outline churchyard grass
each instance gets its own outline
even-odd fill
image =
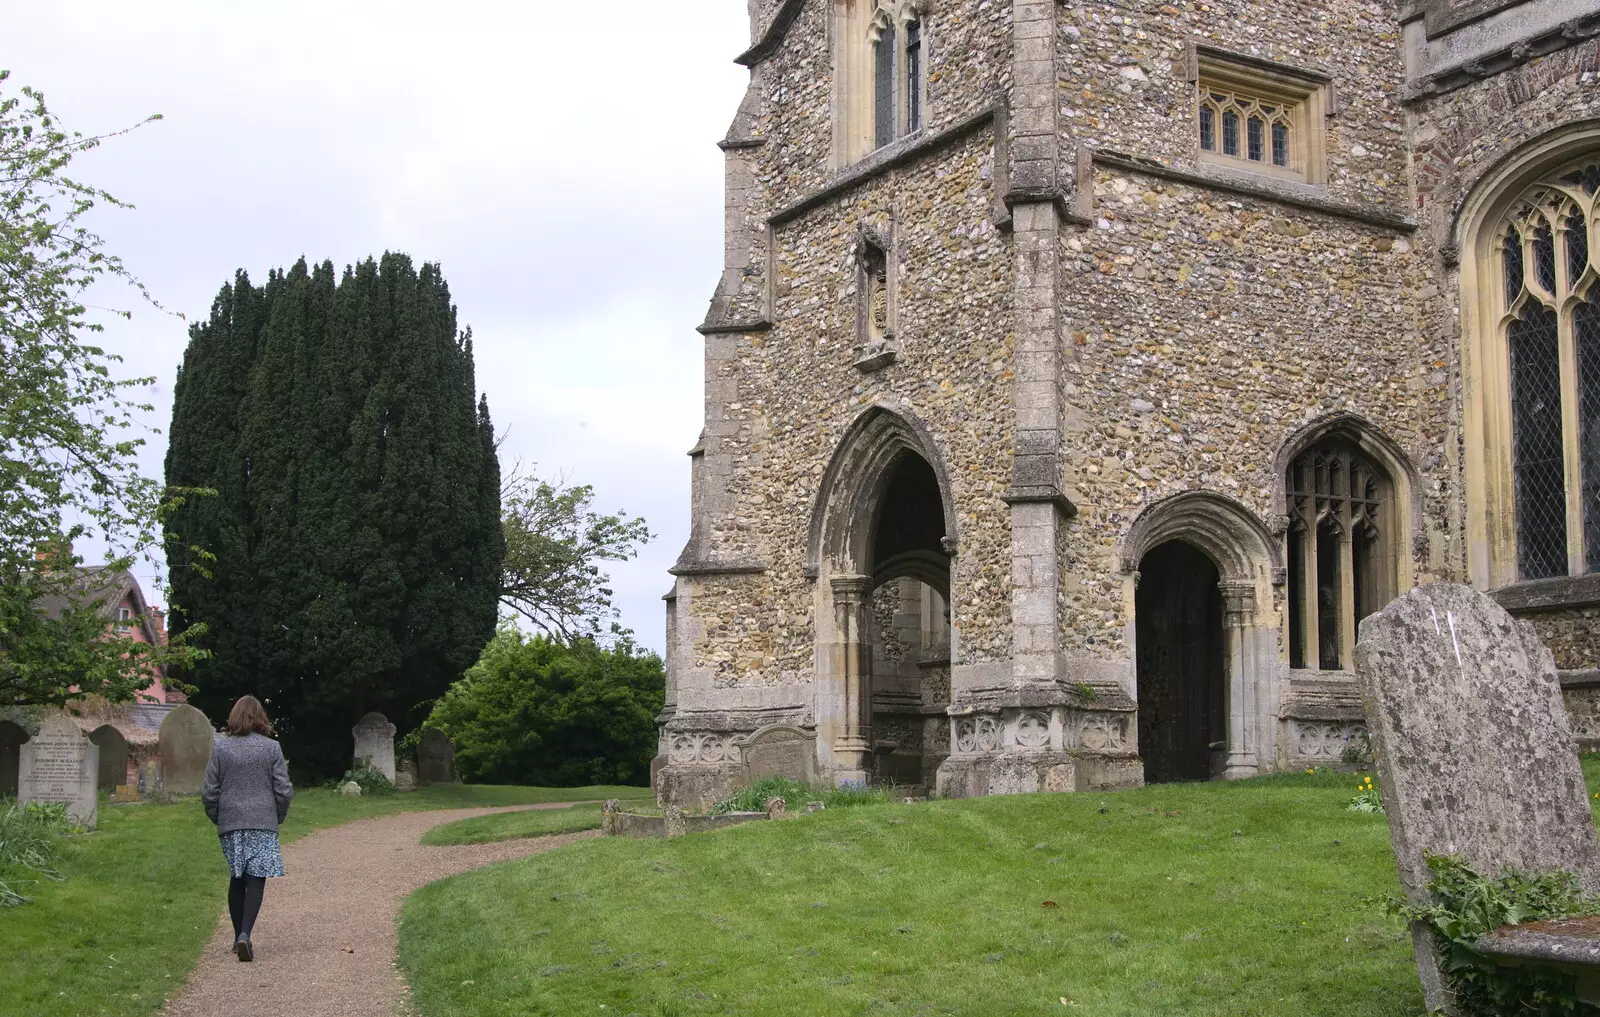
[[[483,816],[462,820],[436,827],[424,834],[421,843],[430,846],[477,844],[597,829],[601,826],[601,804],[580,804],[561,809],[514,812]],[[635,800],[619,799],[624,809],[653,807],[654,799],[642,798]],[[627,790],[636,794],[642,789],[632,788]]]
[[[1041,795],[857,807],[668,840],[601,839],[437,882],[413,895],[403,912],[399,955],[423,1017],[613,1013],[665,1017],[718,1014],[815,1015],[1253,1015],[1260,1017],[1410,1017],[1424,1012],[1409,939],[1402,926],[1363,900],[1399,889],[1384,817],[1346,809],[1360,777],[1321,770],[1228,783],[1167,785],[1111,794]],[[1586,777],[1596,787],[1600,763],[1585,759]]]
[[[64,839],[57,864],[66,882],[44,881],[27,889],[34,902],[20,907],[0,909],[0,1013],[44,1017],[76,1017],[87,1014],[141,1017],[152,1013],[180,985],[212,933],[224,905],[225,870],[214,832],[196,798],[174,804],[113,807],[101,801],[97,832]],[[637,797],[643,789],[618,787],[546,788],[452,785],[378,797],[345,797],[321,788],[299,790],[281,837],[288,842],[322,828],[356,820],[413,811]]]

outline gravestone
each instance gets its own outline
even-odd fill
[[[454,746],[452,741],[442,730],[424,727],[417,752],[419,783],[423,786],[454,783],[456,779],[454,769]]]
[[[164,793],[160,758],[145,759],[139,766],[136,786],[141,796],[147,797],[159,795]]]
[[[159,752],[161,763],[163,789],[166,793],[182,795],[199,794],[216,735],[206,715],[193,706],[182,704],[172,709],[162,721],[159,731]]]
[[[1482,875],[1495,876],[1508,867],[1532,873],[1574,872],[1586,888],[1600,891],[1600,855],[1583,778],[1552,657],[1527,622],[1516,620],[1484,593],[1456,584],[1436,584],[1414,589],[1362,623],[1355,659],[1374,747],[1394,853],[1406,895],[1416,903],[1428,900],[1426,855],[1455,855]],[[1444,1006],[1447,998],[1427,928],[1415,926],[1412,938],[1428,1007]]]
[[[366,767],[380,772],[392,783],[396,776],[393,741],[396,728],[380,713],[373,711],[363,716],[352,729],[354,740],[354,764],[356,768]]]
[[[99,727],[89,735],[90,740],[99,747],[98,786],[100,790],[113,791],[127,782],[128,746],[125,738],[117,728],[108,724]]]
[[[681,808],[674,804],[668,804],[663,808],[665,836],[669,838],[681,837],[687,834],[687,823]]]
[[[339,793],[344,796],[360,796],[362,792],[361,786],[352,780],[346,782],[340,786]]]
[[[97,788],[99,747],[89,740],[72,720],[59,713],[46,718],[39,731],[22,748],[20,753],[18,802],[24,804],[34,801],[64,803],[72,822],[91,828],[96,825],[98,797]]]
[[[28,736],[23,728],[16,724],[8,721],[0,721],[0,797],[17,795],[21,748],[28,740]]]
[[[615,836],[619,834],[619,816],[621,811],[620,800],[610,799],[604,802],[602,808],[602,817],[601,832],[602,836]]]
[[[415,790],[418,785],[417,772],[417,766],[415,762],[410,760],[405,760],[397,764],[394,782],[395,790],[399,792],[410,792]]]
[[[752,783],[766,777],[781,776],[809,785],[816,783],[816,753],[814,736],[801,728],[788,725],[771,725],[758,730],[738,745],[747,783]]]

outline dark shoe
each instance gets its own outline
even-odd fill
[[[234,946],[234,950],[240,962],[249,962],[253,961],[253,949],[250,938],[246,935],[241,935],[236,940]]]

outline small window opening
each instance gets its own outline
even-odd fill
[[[1317,528],[1317,576],[1316,605],[1319,667],[1324,670],[1337,670],[1341,668],[1339,603],[1341,589],[1339,551],[1340,537],[1337,526],[1330,519]]]
[[[922,125],[922,35],[920,21],[911,21],[906,28],[906,62],[905,85],[907,100],[907,133],[920,130]]]

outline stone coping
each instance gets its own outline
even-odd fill
[[[666,817],[661,815],[622,812],[617,815],[617,836],[639,839],[668,837]],[[693,833],[724,828],[769,818],[766,812],[731,812],[718,815],[696,816],[686,815],[682,817],[686,833]]]
[[[1517,582],[1495,589],[1490,594],[1503,608],[1515,615],[1532,612],[1564,610],[1600,604],[1600,572],[1583,575]]]
[[[1475,947],[1480,954],[1498,960],[1590,968],[1600,968],[1600,916],[1548,920],[1498,928],[1479,939]]]

